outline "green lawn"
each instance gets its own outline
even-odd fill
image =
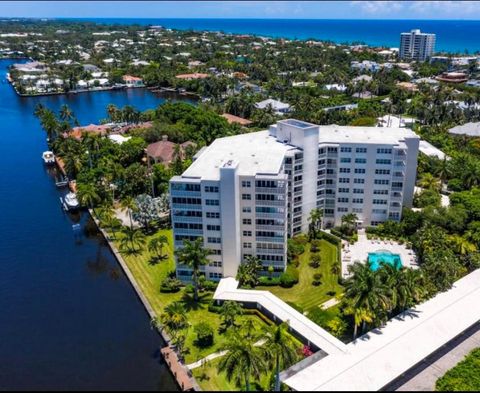
[[[299,283],[291,288],[283,288],[279,286],[273,286],[257,287],[257,289],[268,290],[286,302],[291,302],[297,304],[306,311],[319,306],[326,301],[334,297],[339,297],[343,292],[343,287],[338,284],[338,276],[331,273],[332,265],[337,262],[337,249],[335,245],[327,241],[322,239],[320,243],[321,262],[320,267],[316,269],[309,266],[310,258],[310,244],[305,244],[305,251],[299,258]],[[313,276],[316,272],[322,274],[321,286],[312,286]],[[331,291],[336,292],[335,296],[326,294]]]
[[[480,391],[480,347],[472,351],[467,357],[453,368],[446,372],[445,375],[438,379],[436,383],[436,391]]]

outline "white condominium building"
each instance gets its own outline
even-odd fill
[[[261,258],[265,272],[273,265],[276,276],[284,271],[286,264],[287,238],[308,230],[308,218],[311,210],[318,207],[324,211],[323,226],[340,225],[342,216],[348,213],[356,213],[359,225],[372,226],[389,219],[398,221],[401,217],[402,206],[411,206],[415,184],[419,138],[413,131],[403,128],[357,127],[331,125],[322,126],[291,119],[279,121],[268,130],[217,139],[197,153],[191,166],[180,176],[173,177],[170,182],[171,207],[175,249],[182,247],[183,240],[204,237],[204,246],[212,250],[211,262],[205,269],[207,279],[217,280],[223,277],[234,276],[240,263],[250,254]],[[191,279],[191,270],[177,264],[177,277],[186,281]]]
[[[414,29],[407,33],[401,33],[399,55],[401,59],[408,59],[420,61],[424,61],[431,57],[435,50],[436,34],[423,33],[418,29]]]

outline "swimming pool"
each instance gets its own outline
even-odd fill
[[[381,263],[385,263],[395,267],[399,270],[402,266],[401,259],[399,254],[394,254],[387,250],[380,250],[372,253],[368,253],[368,261],[370,265],[371,270],[375,271],[379,268]]]

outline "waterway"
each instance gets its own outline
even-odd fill
[[[126,277],[102,238],[95,230],[76,241],[71,225],[78,219],[84,229],[87,225],[87,215],[74,219],[60,209],[59,192],[42,162],[41,154],[47,147],[44,134],[33,114],[34,106],[39,102],[57,111],[66,102],[73,110],[81,124],[95,123],[106,116],[105,109],[110,102],[120,106],[130,104],[142,110],[155,107],[164,101],[161,97],[143,89],[29,98],[19,97],[5,80],[6,70],[13,60],[0,60],[0,360],[0,390],[68,390],[169,390],[176,389],[174,380],[160,357],[161,337],[150,328],[149,318]]]

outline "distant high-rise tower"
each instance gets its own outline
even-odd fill
[[[401,33],[400,44],[400,49],[399,54],[401,59],[407,59],[420,61],[424,61],[431,57],[434,52],[436,38],[436,34],[423,33],[418,29],[414,29],[409,33]]]

